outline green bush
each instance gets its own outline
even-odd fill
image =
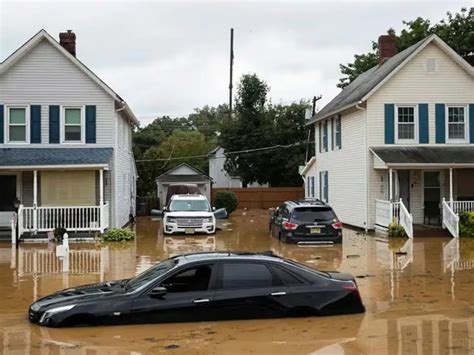
[[[391,223],[388,228],[388,236],[391,237],[397,238],[402,237],[407,237],[406,233],[404,229],[400,224],[396,223]]]
[[[134,239],[135,237],[135,232],[127,228],[112,228],[107,231],[102,237],[104,241],[129,241]]]
[[[459,233],[461,237],[474,237],[474,212],[460,212],[459,215],[460,220],[460,224]]]
[[[216,209],[225,208],[227,212],[229,215],[234,211],[235,211],[238,205],[238,199],[235,193],[230,191],[219,191],[221,192],[217,192],[215,199],[215,205]]]

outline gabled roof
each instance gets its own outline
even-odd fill
[[[166,171],[154,179],[157,180],[163,177],[167,176],[167,180],[169,176],[169,175],[173,175],[171,173],[176,170],[182,167],[186,167],[195,172],[197,174],[193,175],[187,175],[189,176],[198,176],[205,177],[209,179],[211,178],[206,174],[200,170],[187,163],[184,162]],[[179,177],[186,176],[186,175],[179,175]]]
[[[301,169],[300,175],[302,176],[306,174],[316,161],[316,157],[314,155],[306,164],[302,170]]]
[[[469,75],[474,76],[474,68],[467,62],[441,39],[437,35],[433,34],[420,41],[385,61],[382,65],[377,65],[360,75],[334,98],[321,110],[309,120],[307,124],[312,124],[365,101],[408,62],[430,43],[435,43],[467,72]]]
[[[42,41],[46,40],[54,47],[74,64],[100,87],[111,96],[113,97],[119,108],[124,110],[128,118],[134,125],[138,125],[139,122],[126,102],[91,70],[78,59],[62,47],[46,30],[42,29],[14,52],[2,62],[0,64],[0,75],[5,72],[13,65],[24,56],[33,48]]]

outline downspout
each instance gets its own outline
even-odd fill
[[[368,126],[367,113],[367,109],[360,106],[363,102],[359,101],[355,107],[359,110],[364,111],[365,130],[364,134],[365,144],[365,166],[366,170],[365,193],[366,198],[365,211],[365,233],[367,234],[368,230],[369,214],[369,182],[370,178],[369,165],[368,142]]]

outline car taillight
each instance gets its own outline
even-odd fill
[[[355,282],[355,281],[350,284],[345,284],[341,286],[344,288],[349,290],[354,294],[360,299],[361,297],[357,286]]]
[[[333,223],[332,226],[334,229],[342,229],[343,225],[342,222],[335,222],[337,223]]]
[[[283,224],[282,223],[284,229],[289,230],[293,230],[297,228],[298,226],[297,224],[286,221],[284,221]]]

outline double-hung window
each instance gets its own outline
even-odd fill
[[[417,127],[416,110],[415,106],[397,106],[397,111],[396,134],[397,142],[402,143],[417,143]]]
[[[315,177],[313,176],[307,176],[307,197],[310,198],[314,198],[315,196]]]
[[[327,152],[328,150],[328,120],[325,120],[323,124],[322,140],[323,144],[323,152]]]
[[[6,131],[7,139],[6,141],[9,143],[29,143],[29,112],[26,106],[7,106],[7,118],[8,126]]]
[[[62,123],[63,127],[62,132],[62,141],[65,143],[83,143],[85,134],[84,129],[84,108],[81,106],[74,106],[69,107],[63,107],[63,118]]]
[[[464,143],[468,141],[468,129],[467,110],[467,106],[447,106],[447,111],[446,109],[447,117],[446,121],[447,127],[446,131],[447,133],[447,142],[456,143]]]
[[[337,116],[339,117],[336,117],[334,129],[334,135],[333,140],[334,138],[334,143],[335,149],[341,149],[342,147],[341,120],[341,116]]]
[[[320,200],[325,201],[323,202],[328,202],[329,182],[329,180],[328,171],[320,171],[320,175],[319,173],[320,179],[320,187],[319,196]]]

